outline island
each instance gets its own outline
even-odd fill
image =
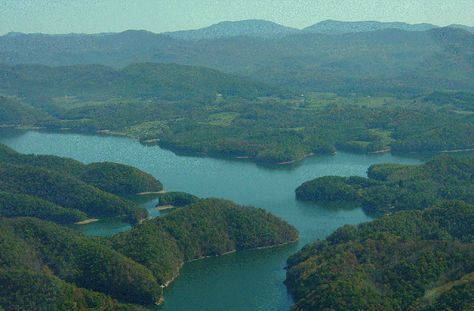
[[[191,204],[196,203],[200,200],[197,196],[190,194],[182,192],[167,192],[158,195],[159,201],[156,207],[159,210],[166,210],[186,206]]]

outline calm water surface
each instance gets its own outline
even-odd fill
[[[265,209],[289,222],[300,231],[301,241],[297,244],[271,249],[250,251],[192,262],[185,265],[180,275],[165,291],[165,302],[158,310],[288,310],[291,302],[284,285],[286,258],[308,242],[324,238],[337,228],[345,224],[355,224],[371,220],[356,206],[322,206],[295,201],[294,189],[303,182],[319,176],[330,175],[348,176],[353,175],[365,176],[367,168],[372,164],[385,162],[411,164],[421,163],[419,159],[390,155],[359,155],[339,152],[336,156],[321,156],[310,158],[297,166],[281,168],[266,168],[247,162],[195,157],[179,156],[155,146],[144,146],[136,141],[127,138],[29,132],[2,130],[0,134],[0,142],[5,144],[22,153],[50,154],[74,158],[85,163],[105,161],[110,161],[132,165],[152,174],[163,183],[167,191],[184,191],[203,197],[218,197]],[[128,225],[113,219],[108,219],[79,228],[87,234],[104,236],[130,229]],[[160,213],[153,209],[154,201],[142,198],[141,204],[149,209],[154,217]]]

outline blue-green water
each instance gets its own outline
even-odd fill
[[[133,140],[125,138],[32,132],[2,131],[0,133],[0,142],[5,144],[22,153],[50,154],[69,157],[88,163],[93,162],[110,161],[132,165],[152,174],[163,183],[167,191],[184,191],[203,197],[218,197],[232,200],[238,203],[263,208],[291,223],[300,231],[301,241],[297,244],[271,249],[250,251],[192,262],[184,266],[179,277],[165,290],[165,302],[159,310],[288,310],[291,302],[284,285],[286,258],[308,242],[324,238],[337,228],[345,224],[355,224],[370,220],[357,206],[334,207],[299,202],[294,199],[294,189],[303,182],[319,176],[330,175],[348,176],[353,175],[365,176],[367,168],[372,164],[384,162],[414,164],[421,162],[417,159],[386,154],[378,155],[365,155],[342,153],[332,156],[321,156],[310,158],[297,166],[280,168],[266,168],[247,162],[195,157],[179,156],[155,146],[144,146]],[[129,225],[110,219],[80,227],[85,233],[93,235],[107,235],[130,229]],[[152,208],[153,202],[145,200],[144,205]],[[154,217],[160,214],[154,210]]]

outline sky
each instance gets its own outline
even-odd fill
[[[290,27],[303,28],[324,20],[331,19],[347,21],[373,20],[382,21],[399,21],[411,23],[430,23],[442,26],[455,23],[474,26],[474,0],[313,0],[150,0],[0,0],[0,35],[10,32],[41,33],[85,33],[118,32],[130,29],[145,29],[156,33],[205,27],[218,22],[227,20],[262,19],[273,21]]]

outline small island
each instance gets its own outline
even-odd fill
[[[159,211],[173,209],[179,207],[183,207],[191,204],[196,203],[200,200],[197,196],[182,192],[165,192],[167,193],[162,193],[158,195],[159,201],[156,207]]]

